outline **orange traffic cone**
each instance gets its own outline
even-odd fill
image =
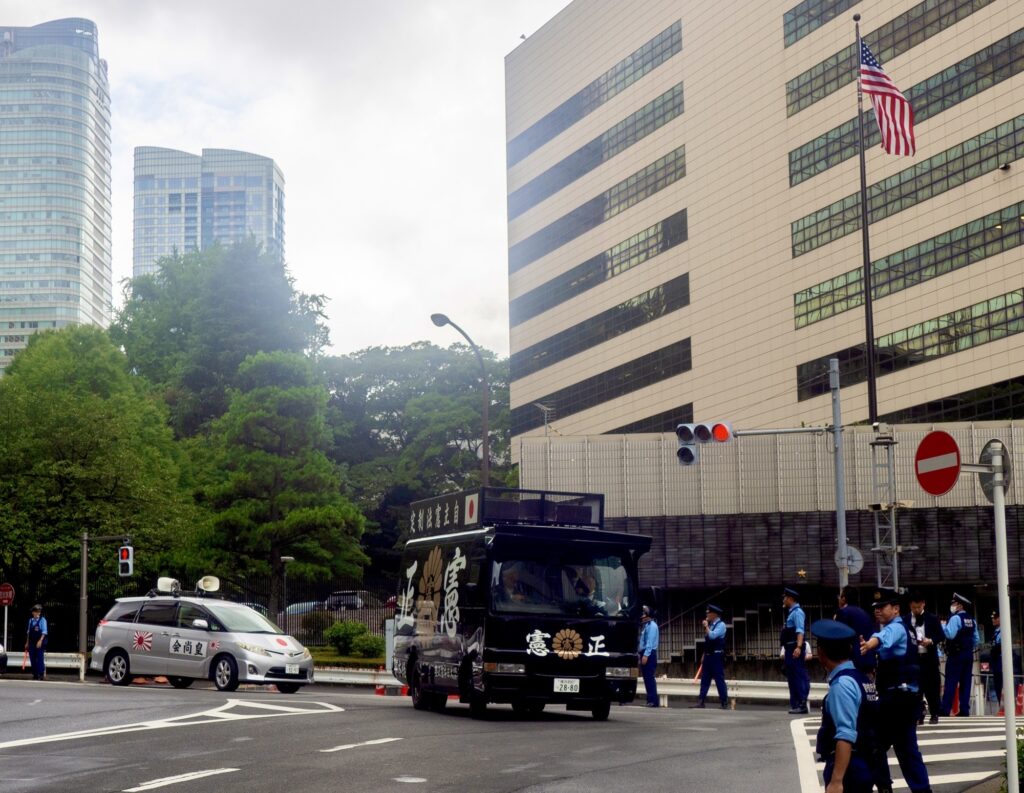
[[[1024,715],[1024,684],[1018,684],[1016,688],[1015,707],[1016,716],[1020,716]]]
[[[960,708],[959,703],[959,685],[957,685],[955,689],[950,716],[957,716],[959,712]]]

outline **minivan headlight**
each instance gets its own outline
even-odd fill
[[[241,649],[247,652],[268,657],[270,656],[270,652],[262,647],[239,642],[237,646]]]

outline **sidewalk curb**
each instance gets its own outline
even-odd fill
[[[968,788],[964,793],[999,793],[1002,787],[1003,777],[1002,771],[994,774],[994,775],[972,787]]]

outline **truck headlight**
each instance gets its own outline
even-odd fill
[[[633,678],[637,677],[637,667],[608,667],[606,670],[606,677],[611,678]]]
[[[503,674],[526,674],[525,664],[519,663],[497,662],[486,662],[484,665],[484,671],[487,672]]]

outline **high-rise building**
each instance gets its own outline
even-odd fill
[[[110,98],[106,62],[99,57],[97,27],[92,21],[74,18],[51,21],[30,27],[0,27],[0,373],[35,331],[75,324],[109,325],[112,305]]]
[[[892,423],[1023,418],[1024,409],[1024,4],[999,0],[785,0],[763,3],[685,3],[657,0],[636,4],[575,0],[506,58],[507,160],[512,434],[544,435],[545,425],[563,435],[672,431],[678,422],[727,418],[744,428],[826,424],[831,418],[827,360],[840,359],[844,420],[868,418],[866,338],[860,217],[854,12],[860,12],[862,37],[909,100],[916,116],[917,155],[901,158],[882,152],[870,102],[864,100],[878,416]]]
[[[254,237],[266,250],[284,256],[284,177],[272,159],[244,152],[220,149],[203,149],[201,156],[170,149],[154,147],[136,147],[135,168],[133,275],[137,276],[155,272],[160,257],[208,247],[216,243],[228,244]]]

